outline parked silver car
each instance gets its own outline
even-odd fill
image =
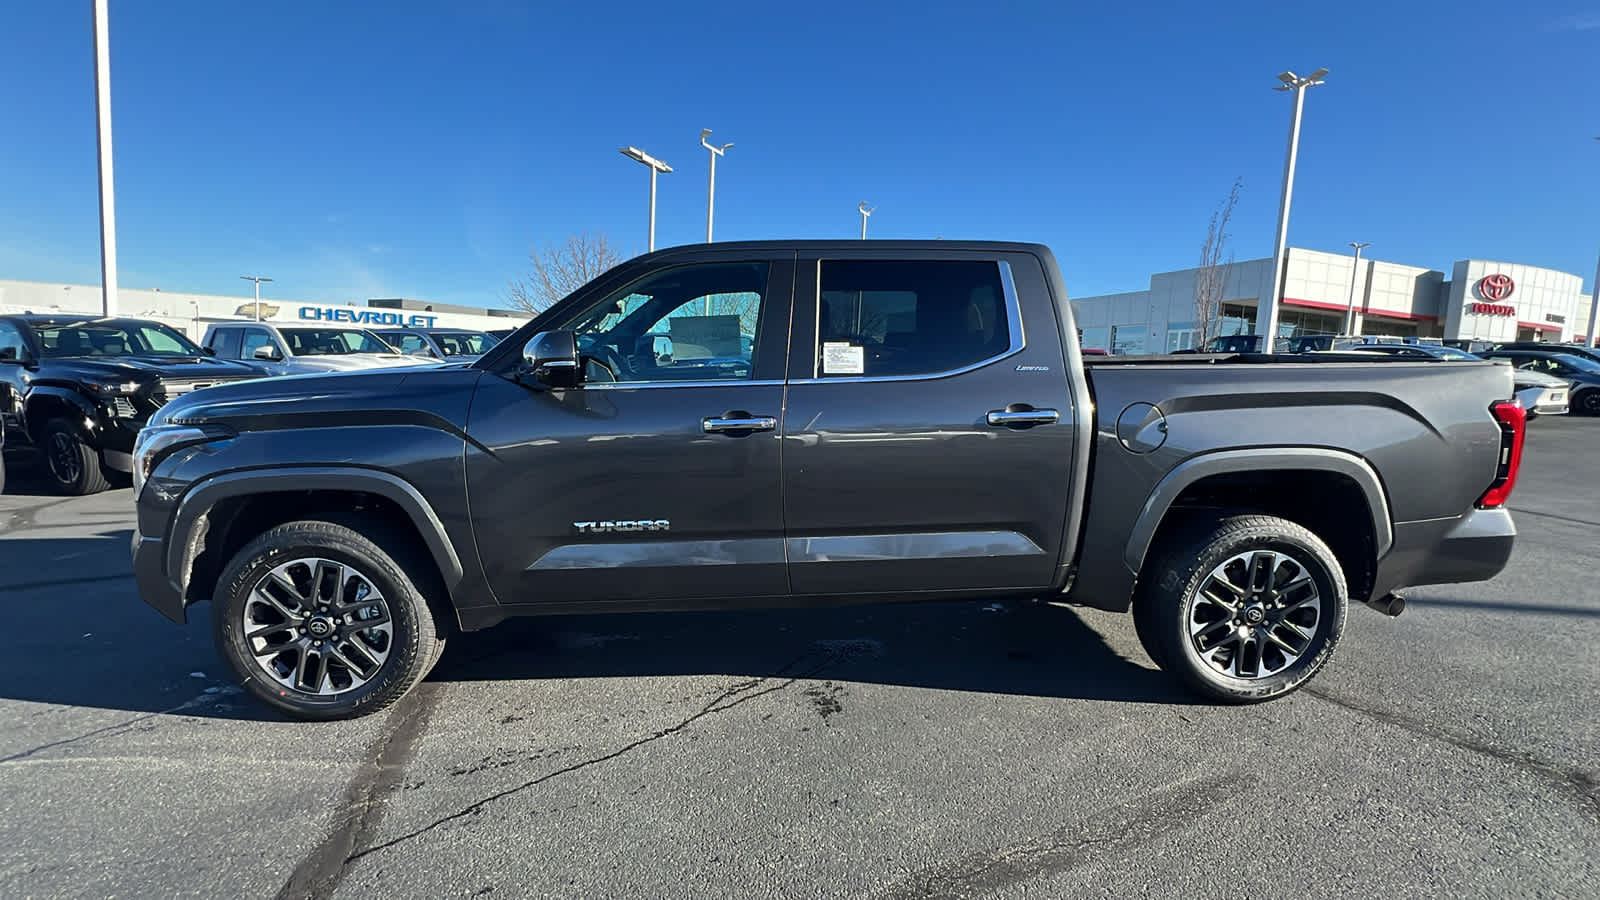
[[[388,367],[426,366],[439,364],[427,358],[402,354],[371,331],[361,328],[324,324],[277,324],[264,322],[215,323],[208,328],[203,344],[220,358],[251,361],[265,367],[271,375],[319,373]]]
[[[469,362],[476,361],[500,340],[485,332],[465,329],[408,329],[382,329],[375,331],[380,337],[403,353],[451,362]]]

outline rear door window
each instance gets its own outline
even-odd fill
[[[234,328],[219,328],[214,331],[210,345],[219,357],[226,359],[236,359],[240,358],[241,336],[240,329]]]
[[[1006,354],[1013,346],[1017,324],[1011,320],[999,265],[991,261],[922,261],[826,260],[822,263],[818,317],[817,378],[936,375],[968,367]]]

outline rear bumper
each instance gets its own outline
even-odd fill
[[[164,543],[161,539],[143,536],[136,529],[132,536],[131,548],[134,572],[139,594],[146,603],[177,624],[186,623],[185,603],[181,590],[169,580],[164,569],[165,555]]]
[[[1517,401],[1529,412],[1540,415],[1555,415],[1566,414],[1569,410],[1569,390],[1559,388],[1529,387],[1516,392]]]
[[[1504,509],[1473,509],[1460,518],[1450,520],[1396,524],[1394,548],[1380,565],[1373,596],[1380,596],[1403,587],[1422,585],[1486,581],[1498,575],[1509,562],[1515,543],[1516,529],[1509,510]]]

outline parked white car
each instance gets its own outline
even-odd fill
[[[260,322],[215,323],[208,328],[203,344],[219,358],[245,360],[265,367],[271,375],[319,373],[390,367],[434,366],[440,363],[424,357],[402,354],[369,330],[329,324],[279,324]]]

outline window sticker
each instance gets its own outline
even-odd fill
[[[860,375],[864,373],[864,348],[843,342],[826,342],[822,344],[823,356],[823,375]]]

